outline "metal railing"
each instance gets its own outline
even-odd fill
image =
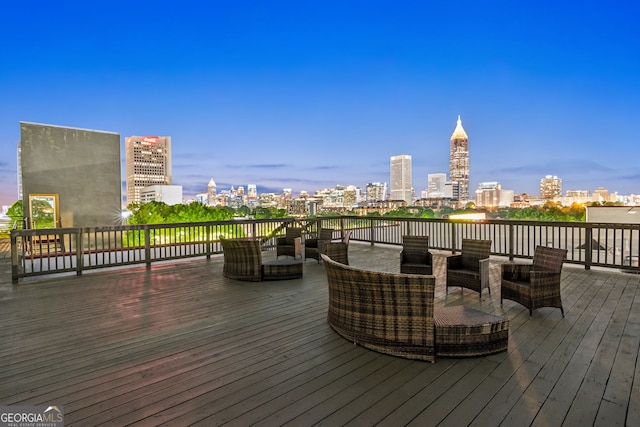
[[[342,216],[322,218],[223,221],[199,223],[139,225],[107,227],[11,230],[11,245],[12,280],[16,282],[21,278],[39,275],[69,272],[80,274],[86,270],[144,263],[149,269],[154,262],[191,257],[207,257],[222,252],[220,238],[254,237],[263,239],[264,250],[274,249],[276,238],[284,235],[286,226],[302,226],[306,238],[320,227],[336,229],[335,238],[340,238],[347,230],[351,230],[351,240],[379,244],[402,245],[402,235],[429,235],[431,248],[456,253],[464,238],[492,240],[492,254],[510,258],[532,258],[536,246],[541,245],[568,249],[567,262],[584,265],[586,269],[597,266],[640,272],[638,257],[640,250],[640,224],[618,224],[493,220],[475,221],[432,219],[365,217]]]

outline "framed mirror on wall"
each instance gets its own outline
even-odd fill
[[[29,215],[30,227],[33,229],[56,228],[59,222],[58,219],[59,210],[58,203],[58,194],[29,194]]]

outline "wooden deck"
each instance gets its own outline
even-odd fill
[[[538,309],[530,319],[525,308],[508,300],[500,308],[499,263],[504,260],[491,258],[491,295],[485,293],[481,302],[476,292],[455,290],[444,295],[444,254],[435,254],[436,305],[462,304],[505,315],[511,320],[508,351],[486,357],[460,359],[438,358],[434,364],[382,355],[351,344],[332,331],[326,321],[326,278],[323,265],[309,259],[302,280],[249,283],[222,278],[222,257],[153,265],[151,272],[139,267],[27,280],[12,286],[8,260],[0,260],[0,405],[64,405],[66,426],[159,425],[305,426],[310,425],[409,425],[608,426],[637,425],[640,419],[640,276],[612,271],[589,271],[566,264],[563,273],[563,295],[566,317],[562,318],[559,309]],[[351,243],[350,264],[375,270],[398,271],[399,248]]]

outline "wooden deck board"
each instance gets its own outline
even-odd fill
[[[491,291],[480,300],[476,292],[455,288],[445,293],[444,253],[435,253],[436,305],[465,305],[491,313],[506,315],[510,320],[510,339],[507,352],[476,358],[438,358],[434,364],[397,358],[356,347],[333,332],[326,322],[326,278],[322,263],[305,262],[303,279],[255,283],[223,279],[221,256],[158,264],[149,271],[140,266],[64,276],[33,278],[14,286],[8,277],[0,277],[0,360],[0,402],[4,405],[64,405],[66,425],[233,425],[501,425],[569,425],[584,424],[629,425],[640,417],[640,291],[640,275],[566,266],[562,275],[564,319],[557,308],[538,309],[530,319],[527,309],[509,300],[500,305],[499,258],[491,258]],[[350,264],[380,271],[399,271],[399,247],[354,244],[350,246]]]

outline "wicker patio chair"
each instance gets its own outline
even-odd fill
[[[395,356],[435,362],[434,314],[434,299],[435,277],[427,275],[410,275],[368,271],[351,267],[337,262],[323,254],[324,264],[326,270],[329,293],[328,312],[328,322],[332,329],[349,341],[375,351]]]
[[[223,248],[224,261],[223,266],[223,275],[228,278],[239,280],[252,281],[261,281],[262,277],[262,266],[261,241],[258,239],[221,239],[221,243]]]
[[[352,235],[352,231],[350,230],[349,230],[345,232],[344,235],[342,239],[342,243],[344,243],[347,245],[349,244],[351,233]]]
[[[339,263],[347,265],[349,264],[348,257],[348,243],[340,242],[330,242],[325,245],[325,252],[326,256]]]
[[[537,246],[535,250],[532,264],[520,264],[510,263],[501,265],[501,305],[503,299],[512,300],[528,308],[531,316],[534,309],[545,307],[553,307],[560,308],[563,318],[564,314],[561,297],[561,270],[568,251],[564,249]]]
[[[482,299],[482,291],[487,288],[490,294],[489,280],[489,263],[491,240],[481,240],[463,239],[461,253],[447,257],[446,264],[446,290],[448,294],[448,287],[457,287],[466,288],[478,292]]]
[[[224,254],[223,274],[225,277],[237,280],[251,281],[272,280],[281,280],[302,278],[303,272],[303,261],[295,259],[270,260],[263,262],[262,257],[262,248],[260,239],[243,238],[239,239],[221,239]]]
[[[307,238],[304,243],[305,251],[305,262],[307,258],[312,258],[316,259],[318,263],[321,261],[320,253],[321,254],[325,252],[325,245],[331,241],[333,236],[333,229],[325,228],[320,228],[317,237],[313,238]]]
[[[285,237],[280,237],[276,238],[276,257],[285,256],[291,256],[295,258],[299,256],[302,258],[302,229],[295,227],[287,227],[285,231]]]
[[[433,270],[432,254],[428,251],[429,241],[429,236],[403,236],[403,248],[400,255],[400,272],[407,274],[422,274],[431,275]]]

